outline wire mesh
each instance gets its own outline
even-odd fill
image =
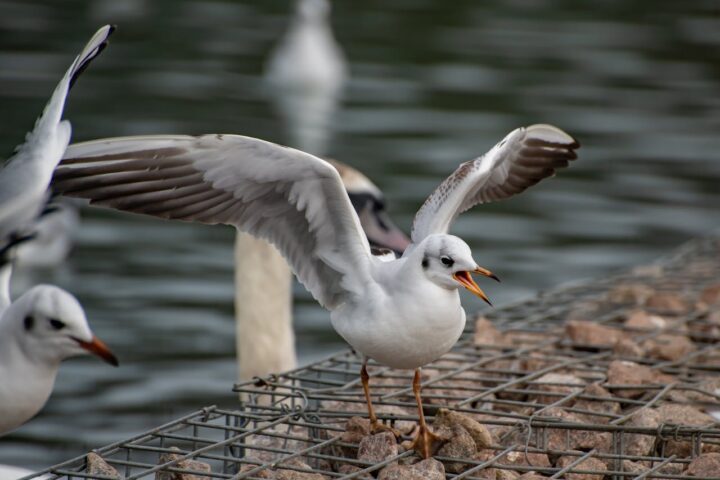
[[[439,418],[444,408],[484,425],[492,441],[465,454],[444,447],[433,458],[442,463],[446,478],[467,479],[565,478],[570,480],[671,479],[720,480],[720,428],[712,414],[720,411],[720,239],[713,237],[690,242],[665,259],[606,279],[564,287],[497,310],[471,323],[454,350],[423,369],[424,415]],[[185,476],[240,479],[425,478],[423,474],[407,470],[399,477],[398,465],[410,468],[419,458],[401,445],[390,448],[380,460],[357,454],[365,439],[353,435],[349,426],[367,414],[359,376],[361,358],[353,352],[344,352],[300,369],[234,386],[244,401],[230,409],[208,407],[133,438],[94,451],[118,472],[100,469],[85,455],[46,470],[54,478],[194,478]],[[410,439],[418,417],[411,389],[412,373],[370,364],[372,397],[380,419]]]

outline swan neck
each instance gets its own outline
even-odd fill
[[[244,233],[238,232],[235,245],[235,284],[236,340],[239,381],[247,381],[256,376],[263,376],[292,369],[297,365],[292,319],[292,274],[286,261],[274,247],[268,243]]]

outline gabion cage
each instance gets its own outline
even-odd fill
[[[229,409],[208,407],[137,436],[45,470],[53,478],[168,478],[297,479],[382,479],[425,478],[537,480],[543,478],[578,480],[663,479],[720,480],[720,423],[720,361],[720,239],[714,237],[691,242],[666,259],[613,277],[561,288],[495,311],[470,323],[460,342],[450,353],[422,369],[425,415],[451,429],[446,444],[422,470],[415,452],[389,442],[379,456],[367,453],[369,436],[362,425],[367,415],[359,374],[362,359],[352,352],[343,352],[323,361],[293,371],[234,386],[243,401]],[[370,364],[372,397],[380,419],[403,434],[400,441],[410,439],[418,417],[411,389],[412,373]]]

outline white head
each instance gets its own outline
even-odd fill
[[[116,358],[104,343],[94,336],[89,327],[82,307],[73,295],[57,287],[48,285],[37,285],[16,300],[6,313],[16,322],[15,329],[20,347],[27,358],[31,361],[55,365],[69,357],[91,353],[95,354],[108,363],[117,366],[118,362]]]
[[[429,235],[417,248],[417,253],[422,255],[414,255],[415,258],[419,258],[421,269],[429,280],[446,289],[456,289],[464,287],[490,304],[489,299],[471,277],[470,273],[478,273],[499,281],[497,277],[488,270],[478,266],[474,260],[469,246],[461,239],[455,236],[443,234]]]

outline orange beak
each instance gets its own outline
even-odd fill
[[[86,342],[73,337],[73,338],[82,348],[99,357],[106,362],[116,367],[120,364],[114,354],[110,350],[105,343],[95,336],[93,336],[91,342]]]
[[[453,274],[453,278],[471,292],[482,299],[487,303],[492,306],[492,304],[489,299],[479,286],[475,282],[468,271],[459,271]],[[492,278],[497,281],[499,281],[498,277],[488,270],[478,266],[473,272]]]
[[[494,274],[490,271],[484,268],[477,266],[474,272],[488,277],[500,283],[500,279]]]

